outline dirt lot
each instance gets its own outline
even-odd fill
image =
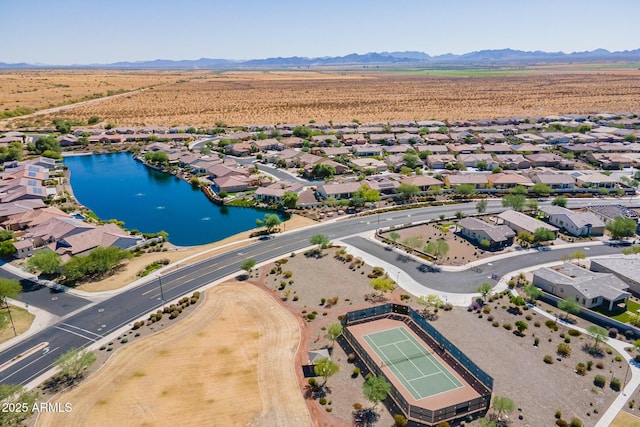
[[[199,72],[189,73],[125,72],[122,80],[136,82],[126,86],[113,77],[107,89],[112,89],[159,85],[151,90],[76,108],[60,113],[60,117],[84,120],[96,115],[120,125],[212,125],[219,121],[232,125],[290,123],[305,123],[311,120],[323,122],[377,121],[443,119],[466,119],[612,111],[635,111],[640,94],[639,71],[634,69],[583,71],[557,69],[523,74],[482,77],[464,77],[438,76],[421,73],[358,72],[354,71],[327,72]],[[55,104],[61,98],[58,93],[49,101],[47,93],[39,89],[44,83],[34,82],[35,76],[23,73],[6,74],[4,87],[3,106],[15,105],[19,94],[8,93],[10,85],[24,91],[37,89],[38,105]],[[67,78],[64,71],[55,71],[48,77],[46,71],[39,71],[39,79],[50,79],[49,85],[66,84]],[[91,79],[94,84],[103,80],[99,75]],[[25,99],[18,104],[28,106],[32,102]],[[101,87],[91,89],[90,93],[101,91]],[[175,83],[158,86],[173,79]],[[119,76],[114,70],[110,76]]]
[[[192,425],[211,425],[213,419],[216,425],[295,426],[310,425],[311,421],[295,379],[292,361],[300,339],[299,323],[288,311],[283,309],[268,295],[252,285],[234,282],[220,285],[207,292],[205,300],[197,311],[171,328],[160,332],[152,338],[129,344],[120,350],[104,368],[77,388],[58,397],[56,401],[73,403],[73,414],[45,414],[37,421],[40,426],[112,426],[115,422],[123,426],[183,425],[187,418]]]

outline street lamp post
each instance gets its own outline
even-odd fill
[[[161,296],[162,306],[164,310],[165,301],[163,291],[162,283],[161,279],[161,275],[158,276],[160,292]]]

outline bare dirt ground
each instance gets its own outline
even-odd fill
[[[446,119],[470,119],[574,113],[593,113],[607,111],[636,111],[640,95],[639,70],[630,68],[618,70],[545,70],[513,75],[476,77],[438,76],[425,73],[333,71],[315,72],[196,72],[192,75],[184,71],[172,84],[158,85],[155,89],[68,110],[55,116],[85,121],[93,114],[122,126],[159,125],[167,126],[176,125],[213,126],[217,121],[231,125],[293,123],[305,123],[311,120],[323,122],[349,122],[356,119],[362,122],[405,120]],[[27,91],[33,84],[18,73],[10,74],[13,86],[20,83]],[[147,73],[149,87],[159,82],[158,74]],[[52,83],[65,77],[57,72],[51,77]],[[136,78],[146,75],[127,72]],[[49,122],[54,116],[43,117],[44,122]]]
[[[90,292],[97,292],[118,289],[136,280],[137,274],[150,264],[161,259],[169,259],[172,263],[176,263],[173,268],[178,268],[188,264],[194,263],[228,250],[246,245],[241,241],[249,238],[251,231],[247,231],[207,245],[192,247],[174,247],[167,252],[157,252],[147,253],[139,257],[134,258],[126,263],[123,269],[111,276],[99,281],[84,283],[78,286],[77,289]],[[317,223],[310,219],[297,215],[293,215],[286,223],[287,230],[292,230]],[[184,262],[179,262],[188,257],[201,253],[204,251],[210,251],[206,253]],[[222,248],[220,248],[225,245],[232,245]]]
[[[123,426],[184,425],[187,418],[190,425],[302,426],[312,424],[295,378],[293,360],[300,338],[298,323],[290,313],[281,307],[267,294],[250,284],[234,282],[219,285],[207,292],[205,300],[197,310],[175,326],[146,339],[128,345],[118,351],[103,369],[76,388],[57,397],[55,401],[73,403],[73,414],[43,414],[36,425],[49,426],[112,426],[115,422]]]

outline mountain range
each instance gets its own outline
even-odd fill
[[[149,61],[119,62],[106,64],[64,65],[53,65],[18,63],[11,64],[0,62],[0,69],[51,68],[86,68],[109,69],[222,69],[290,67],[366,66],[392,66],[396,64],[402,66],[488,66],[529,65],[549,63],[640,61],[640,49],[613,52],[603,49],[570,53],[558,52],[528,51],[508,49],[482,50],[458,55],[449,53],[435,56],[431,56],[423,52],[414,51],[392,52],[374,52],[363,54],[354,53],[343,56],[309,58],[305,57],[280,57],[260,59],[238,60],[202,58],[195,60],[174,60],[158,59]]]

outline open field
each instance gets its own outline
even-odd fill
[[[176,81],[181,79],[198,77],[197,73],[192,73],[176,71],[168,72],[84,70],[21,70],[19,71],[6,71],[0,72],[0,110],[13,110],[19,107],[35,109],[50,108],[56,106],[93,98],[98,98],[109,94],[139,89]]]
[[[49,426],[111,426],[115,423],[126,426],[184,425],[186,419],[193,425],[303,426],[312,424],[295,378],[293,360],[300,338],[298,323],[290,313],[281,307],[266,293],[249,284],[234,282],[219,285],[208,291],[202,307],[173,327],[162,331],[150,338],[133,343],[119,350],[103,369],[76,388],[59,396],[54,400],[73,403],[73,414],[43,414],[36,425]]]
[[[640,418],[639,418],[624,411],[621,411],[615,419],[611,425],[611,427],[640,427]]]
[[[379,71],[308,71],[270,72],[266,71],[228,72],[120,72],[133,82],[129,87],[157,86],[150,90],[73,108],[44,118],[45,124],[55,116],[85,121],[94,115],[121,126],[148,125],[176,125],[213,126],[217,121],[230,125],[320,122],[379,121],[439,119],[471,119],[568,113],[590,113],[612,111],[637,111],[640,94],[640,70],[622,67],[591,69],[534,68],[512,71],[449,71],[425,72]],[[11,84],[27,92],[34,83],[16,73],[4,77],[16,79]],[[66,81],[64,71],[51,71],[51,85]],[[124,85],[116,79],[118,71],[108,72],[114,80],[109,87],[117,89]],[[53,101],[41,99],[41,105],[54,104],[61,99],[57,96]],[[92,82],[101,82],[101,77],[95,76]],[[103,91],[102,86],[87,92]],[[25,99],[19,105],[29,105]],[[41,71],[43,79],[47,72]]]
[[[11,306],[11,314],[16,330],[17,334],[21,334],[29,329],[33,321],[35,316],[24,309],[15,306]],[[14,337],[14,332],[6,309],[2,308],[0,311],[0,344]]]

